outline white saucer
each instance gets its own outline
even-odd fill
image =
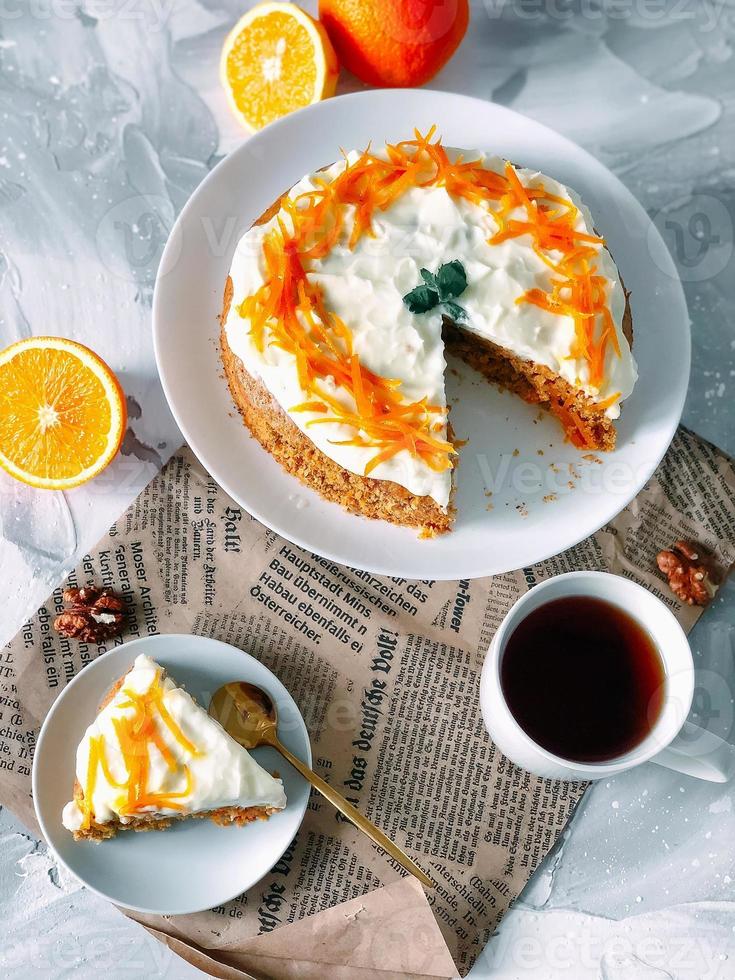
[[[576,544],[615,517],[642,488],[665,453],[679,422],[689,378],[690,346],[688,313],[674,264],[649,217],[621,182],[587,152],[548,128],[501,106],[464,96],[427,90],[382,90],[334,98],[284,118],[246,141],[211,172],[184,207],[163,254],[154,297],[154,338],[158,367],[167,399],[186,440],[216,481],[253,516],[297,545],[337,562],[374,572],[417,579],[459,579],[494,574],[533,564]],[[427,542],[410,530],[350,515],[289,477],[245,430],[223,380],[217,344],[223,288],[237,240],[257,216],[301,176],[337,159],[341,150],[410,137],[415,126],[426,132],[435,123],[446,145],[488,149],[523,166],[536,167],[580,192],[609,246],[630,292],[640,379],[618,425],[618,449],[598,464],[564,442],[559,423],[513,396],[499,392],[462,366],[447,375],[448,393],[455,435],[470,442],[462,448],[457,478],[457,519],[453,532]]]
[[[169,915],[191,913],[221,905],[252,887],[275,865],[297,833],[306,809],[310,787],[274,749],[256,749],[252,755],[266,770],[279,772],[289,801],[284,811],[243,827],[221,827],[208,820],[183,821],[162,832],[124,833],[98,844],[75,840],[61,824],[61,810],[73,793],[76,747],[94,717],[98,705],[114,682],[127,671],[135,658],[143,652],[158,662],[205,707],[214,691],[229,680],[245,680],[258,685],[269,693],[278,707],[280,738],[293,753],[311,765],[311,751],[306,727],[294,700],[280,681],[259,661],[235,647],[209,638],[192,635],[158,635],[134,640],[110,651],[87,665],[58,696],[41,728],[35,752],[32,785],[36,814],[44,835],[55,856],[90,889],[117,904],[137,911]]]

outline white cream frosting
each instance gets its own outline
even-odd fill
[[[260,806],[282,809],[287,804],[282,782],[261,768],[244,748],[231,738],[219,724],[181,688],[165,675],[161,682],[165,707],[188,740],[197,748],[197,754],[193,755],[176,740],[167,726],[157,719],[157,731],[177,763],[171,770],[156,746],[150,746],[147,790],[152,793],[181,793],[186,787],[185,766],[189,769],[192,779],[191,792],[175,802],[183,805],[186,813],[204,812],[227,806]],[[76,773],[80,786],[85,787],[91,738],[101,736],[104,740],[105,755],[112,778],[120,784],[127,779],[127,771],[112,719],[134,715],[134,709],[123,705],[130,700],[127,691],[145,694],[162,668],[149,658],[141,654],[135,661],[120,690],[89,726],[77,750]],[[131,818],[119,815],[120,803],[126,799],[124,791],[109,782],[99,766],[92,798],[92,811],[95,821],[101,824],[117,819],[124,823]],[[74,800],[63,808],[62,823],[70,831],[80,830],[84,815]],[[180,815],[178,810],[157,806],[141,808],[139,814]]]
[[[342,318],[352,332],[354,348],[362,364],[379,376],[402,379],[401,393],[411,401],[427,397],[431,404],[446,406],[444,383],[445,363],[439,310],[412,315],[401,298],[421,281],[420,268],[435,272],[442,263],[459,259],[465,269],[468,285],[457,301],[468,314],[462,327],[503,347],[523,359],[546,366],[597,402],[620,392],[620,399],[605,410],[609,418],[619,417],[619,403],[631,393],[637,377],[636,365],[622,330],[626,299],[614,262],[605,247],[598,249],[597,272],[608,280],[607,300],[620,346],[620,356],[608,345],[601,388],[590,386],[587,360],[571,356],[575,323],[569,318],[515,300],[531,288],[551,289],[552,270],[533,251],[528,234],[493,245],[487,244],[498,228],[488,208],[449,195],[443,187],[411,187],[384,212],[376,212],[372,222],[373,236],[363,235],[352,250],[344,238],[323,258],[308,261],[309,276],[321,286],[326,307]],[[307,426],[314,413],[289,411],[307,397],[299,384],[294,356],[271,345],[260,352],[250,337],[248,321],[239,315],[238,305],[264,283],[262,240],[279,218],[275,215],[268,223],[250,228],[239,241],[229,270],[235,292],[225,326],[229,346],[253,376],[258,377],[297,426],[329,457],[351,472],[362,475],[376,449],[333,444],[351,438],[355,431],[339,423]],[[446,507],[451,489],[451,471],[438,473],[405,449],[370,472],[371,477],[393,481]],[[580,210],[575,230],[594,234],[593,219],[576,194],[558,182],[535,171],[516,168],[524,186],[543,185],[552,194],[571,199]],[[461,153],[465,160],[481,160],[484,167],[502,174],[506,162],[478,151],[446,150],[451,159]],[[315,188],[317,175],[310,173],[288,192],[291,198]],[[318,180],[332,180],[347,165],[343,159],[318,174]],[[349,394],[332,386],[329,390],[353,409]],[[351,207],[347,207],[345,225],[351,227]],[[347,155],[347,164],[356,160],[357,153]],[[525,218],[520,208],[511,218]],[[551,252],[548,257],[559,260],[562,254]]]

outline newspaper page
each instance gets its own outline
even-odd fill
[[[199,914],[173,917],[133,915],[163,941],[213,975],[273,977],[448,977],[467,972],[509,905],[557,839],[585,787],[536,777],[514,766],[491,744],[479,712],[479,671],[493,632],[514,601],[540,579],[578,568],[607,570],[637,580],[663,600],[688,630],[703,610],[679,603],[654,563],[657,552],[684,537],[707,547],[721,582],[735,559],[735,470],[730,459],[682,427],[658,470],[635,501],[596,535],[547,562],[491,578],[448,582],[403,580],[351,569],[298,548],[258,523],[221,490],[186,447],[179,451],[3,652],[0,674],[0,801],[35,828],[30,779],[35,738],[51,703],[79,670],[114,644],[155,633],[192,632],[217,638],[253,654],[276,673],[298,702],[310,733],[315,769],[431,873],[438,886],[427,894],[317,794],[312,793],[303,825],[289,850],[262,882],[227,905]],[[128,615],[123,635],[98,647],[58,637],[52,622],[63,607],[64,584],[109,586],[124,598]]]

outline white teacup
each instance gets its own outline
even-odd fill
[[[651,761],[682,773],[717,782],[727,782],[735,771],[735,748],[717,736],[685,721],[693,700],[695,677],[692,655],[685,633],[669,609],[651,593],[632,581],[605,572],[579,571],[560,575],[536,585],[515,603],[496,632],[483,665],[481,684],[481,708],[486,727],[493,741],[509,759],[529,771],[545,777],[577,781],[605,778],[646,761]],[[515,719],[503,694],[500,668],[508,640],[520,622],[534,610],[552,600],[573,596],[586,596],[604,600],[624,610],[648,630],[661,656],[665,674],[664,702],[658,718],[649,732],[633,749],[608,761],[588,763],[569,760],[549,752],[533,740]]]

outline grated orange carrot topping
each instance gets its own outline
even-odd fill
[[[84,795],[81,808],[83,816],[82,829],[88,829],[91,823],[93,811],[93,795],[96,784],[96,780],[100,757],[100,749],[102,738],[90,738],[90,740],[87,770],[84,791]]]
[[[104,746],[104,741],[100,735],[97,739],[99,746],[98,750],[99,754],[99,764],[106,780],[112,785],[121,789],[126,788],[127,783],[118,781],[112,776],[106,756]]]
[[[249,321],[253,342],[262,353],[267,343],[293,355],[300,384],[309,398],[290,409],[324,414],[306,424],[340,423],[355,430],[356,436],[333,444],[376,448],[376,455],[366,464],[365,475],[404,449],[438,471],[452,468],[453,445],[435,434],[443,429],[446,409],[422,401],[410,403],[401,396],[399,380],[380,378],[362,365],[354,352],[350,327],[325,306],[321,288],[309,278],[308,261],[324,257],[345,236],[345,208],[352,208],[352,228],[346,243],[352,249],[363,235],[373,235],[373,217],[386,210],[411,187],[443,186],[450,195],[486,207],[498,226],[489,244],[529,235],[534,252],[554,271],[551,292],[531,288],[515,302],[528,303],[555,314],[573,318],[576,336],[570,356],[587,361],[590,385],[599,388],[603,380],[606,354],[610,344],[620,357],[618,338],[607,303],[605,278],[597,273],[595,259],[605,240],[575,229],[579,211],[572,201],[550,193],[542,185],[524,186],[510,162],[502,175],[486,168],[478,161],[450,160],[433,127],[425,136],[415,130],[415,138],[386,146],[386,160],[372,154],[369,147],[330,182],[316,178],[316,188],[282,201],[281,213],[263,241],[264,284],[237,306],[239,314]],[[338,389],[348,396],[340,398],[330,392]],[[521,209],[525,218],[511,217]]]
[[[113,779],[105,754],[103,738],[99,735],[90,739],[90,750],[83,804],[84,827],[88,828],[92,817],[92,798],[96,783],[98,768],[102,769],[105,778],[111,785],[126,791],[119,807],[119,814],[127,816],[153,805],[174,810],[185,810],[184,806],[178,802],[191,794],[194,780],[189,766],[183,765],[183,771],[186,777],[186,788],[180,792],[152,793],[147,790],[151,745],[157,748],[170,771],[176,771],[178,767],[175,757],[164,740],[158,727],[156,716],[160,718],[176,741],[192,756],[199,755],[199,750],[184,734],[164,704],[160,674],[156,674],[149,690],[142,694],[123,688],[128,700],[120,702],[119,708],[134,708],[133,714],[111,719],[127,773],[127,778],[122,782]]]
[[[281,224],[274,227],[265,238],[263,250],[267,280],[257,293],[245,299],[239,306],[239,313],[250,320],[254,344],[263,351],[268,333],[268,343],[294,355],[300,384],[310,397],[291,411],[323,412],[325,417],[309,420],[308,425],[330,422],[347,425],[362,437],[352,444],[375,448],[379,451],[366,466],[366,476],[382,461],[407,448],[437,471],[450,468],[451,443],[436,436],[432,425],[446,412],[443,407],[429,405],[426,400],[410,403],[400,395],[398,379],[381,378],[362,365],[353,350],[351,332],[341,319],[325,308],[320,287],[308,279],[302,259],[303,252],[308,250],[312,224],[305,220],[306,249],[302,249],[300,219],[301,210],[294,211],[294,234],[289,234]],[[341,388],[352,397],[354,409],[334,392]],[[363,229],[367,230],[369,220],[366,210]]]
[[[602,412],[617,402],[621,395],[620,390],[602,401],[595,403],[594,408],[595,411]]]
[[[193,787],[193,778],[190,770],[187,766],[185,770],[186,780],[186,788],[179,792],[157,793],[143,793],[132,802],[124,803],[119,808],[120,814],[124,816],[132,815],[147,807],[153,806],[170,809],[177,811],[184,811],[186,807],[177,801],[185,798],[191,794]]]

